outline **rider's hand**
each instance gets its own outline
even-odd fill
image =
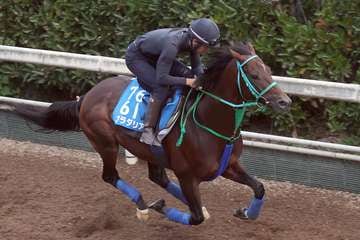
[[[187,86],[194,87],[194,84],[196,80],[195,78],[186,78],[186,84]]]
[[[186,85],[190,86],[190,87],[198,89],[202,87],[200,85],[200,81],[199,79],[191,78],[186,78]]]

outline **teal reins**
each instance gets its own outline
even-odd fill
[[[235,141],[240,138],[241,134],[240,129],[247,107],[259,106],[259,99],[271,89],[276,86],[277,82],[273,82],[259,93],[255,86],[248,78],[243,69],[243,66],[252,60],[258,57],[257,55],[253,55],[246,60],[242,63],[236,61],[238,71],[237,78],[237,85],[240,95],[244,98],[241,88],[241,79],[243,80],[246,86],[255,99],[255,101],[243,102],[239,104],[233,103],[228,101],[205,90],[199,89],[199,91],[194,102],[185,114],[186,106],[193,89],[190,90],[187,95],[182,110],[180,120],[180,135],[177,141],[176,146],[178,147],[182,144],[184,136],[186,132],[186,123],[189,116],[192,112],[193,120],[197,126],[226,141],[231,143]],[[222,134],[200,123],[196,118],[196,114],[197,108],[201,100],[204,95],[208,96],[234,109],[235,112],[234,123],[235,121],[233,135],[229,137]]]

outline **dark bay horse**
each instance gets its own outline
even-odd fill
[[[103,180],[120,190],[136,204],[138,217],[147,218],[148,208],[153,209],[163,214],[170,220],[184,224],[197,225],[203,222],[206,217],[199,190],[199,184],[204,181],[208,181],[219,175],[239,183],[249,186],[254,192],[254,197],[248,208],[236,210],[234,216],[246,219],[257,219],[263,202],[265,191],[262,183],[247,174],[238,161],[243,149],[243,143],[240,133],[241,123],[246,107],[263,104],[267,105],[276,110],[287,110],[291,103],[290,99],[272,80],[270,70],[256,54],[251,44],[240,43],[229,47],[219,48],[211,58],[211,63],[202,78],[202,89],[189,91],[187,102],[183,107],[183,115],[177,122],[162,144],[168,160],[168,168],[172,170],[178,179],[180,186],[169,179],[163,166],[159,165],[158,161],[148,145],[139,142],[138,138],[132,137],[128,130],[115,125],[111,118],[112,112],[121,94],[131,79],[127,76],[118,76],[104,80],[95,86],[78,101],[55,102],[48,107],[31,107],[20,104],[10,104],[13,112],[45,128],[63,131],[81,129],[87,137],[95,150],[99,153],[103,161]],[[183,212],[175,208],[169,208],[162,199],[148,205],[143,199],[140,192],[134,187],[130,185],[119,176],[116,166],[119,144],[136,156],[148,162],[149,178],[188,206],[190,213]],[[0,101],[0,105],[7,104]]]

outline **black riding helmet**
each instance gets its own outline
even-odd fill
[[[215,22],[207,18],[202,18],[194,20],[190,23],[189,29],[191,34],[193,38],[195,38],[201,42],[203,44],[209,46],[215,46],[217,43],[220,37],[220,32],[218,27]]]

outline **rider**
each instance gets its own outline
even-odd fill
[[[148,144],[152,144],[155,137],[154,131],[163,105],[168,97],[170,92],[169,86],[178,85],[186,85],[192,87],[197,87],[196,76],[203,74],[203,69],[199,55],[206,53],[209,47],[216,45],[220,35],[219,27],[211,20],[207,18],[200,18],[191,22],[189,28],[168,28],[151,31],[137,37],[129,46],[126,53],[126,65],[136,77],[141,87],[148,91],[151,95],[148,108],[144,122],[144,130],[141,136],[140,141]],[[176,59],[179,53],[186,53],[190,53],[191,66],[191,70],[185,65]]]

